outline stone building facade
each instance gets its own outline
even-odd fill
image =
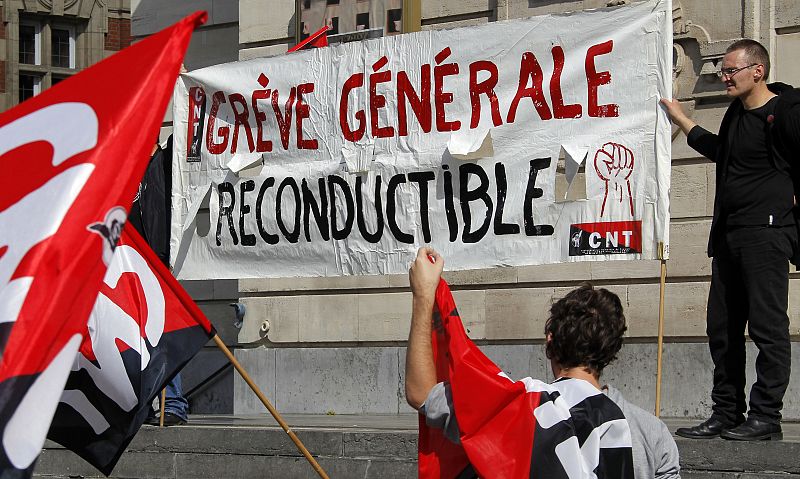
[[[0,28],[0,112],[7,109],[129,45],[131,41],[130,24],[130,0],[1,0],[0,5],[0,18],[3,24]]]
[[[410,413],[403,396],[403,374],[411,298],[406,275],[361,277],[260,279],[186,283],[205,308],[217,308],[219,325],[241,361],[282,413]],[[619,262],[615,261],[452,272],[446,274],[471,335],[510,376],[551,377],[543,349],[543,327],[550,302],[586,279],[617,293],[623,299],[629,323],[628,340],[617,362],[607,370],[604,378],[618,387],[630,400],[652,411],[655,395],[660,261]],[[687,147],[684,135],[676,131],[673,137],[670,249],[667,267],[662,405],[662,416],[706,416],[710,410],[711,362],[705,340],[705,314],[711,263],[705,251],[713,204],[714,165]],[[794,0],[673,0],[674,60],[674,92],[699,123],[715,131],[729,100],[715,74],[726,46],[742,37],[757,39],[770,49],[773,62],[772,79],[800,85],[800,4]],[[186,62],[191,69],[226,57],[226,61],[284,54],[301,34],[303,0],[199,0],[168,3],[140,1],[133,1],[134,36],[144,35],[166,25],[165,20],[203,7],[211,12],[211,22],[196,34]],[[625,2],[602,0],[543,1],[537,0],[403,0],[402,31],[465,27],[509,19],[617,5]],[[204,407],[223,406],[238,414],[263,413],[262,407],[239,378],[223,380],[214,390],[219,399],[233,389],[230,401],[208,400]],[[790,319],[793,340],[800,341],[800,275],[790,274]],[[800,419],[800,374],[793,375],[783,410],[787,419]],[[231,327],[231,314],[223,311],[229,301],[242,301],[248,309],[240,331]],[[195,367],[218,360],[211,350],[197,359]],[[371,9],[385,11],[388,1],[369,0]],[[800,361],[800,342],[793,343],[793,362]],[[751,372],[756,350],[751,343],[749,359]],[[224,46],[215,41],[234,37],[234,41]]]

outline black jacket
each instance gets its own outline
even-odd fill
[[[165,148],[158,148],[152,156],[140,185],[140,189],[129,214],[129,220],[132,225],[141,235],[165,265],[169,265],[169,251],[171,208],[172,140],[171,135]]]
[[[766,136],[770,154],[770,159],[774,167],[792,176],[796,199],[800,190],[800,90],[782,83],[768,84],[770,90],[779,96],[771,122],[768,116]],[[731,141],[728,132],[733,117],[743,109],[742,101],[737,98],[729,106],[723,118],[718,136],[698,126],[694,127],[687,136],[688,144],[702,155],[716,163],[716,184],[714,210],[707,251],[709,257],[714,257],[714,247],[723,237],[725,230],[724,220],[721,216],[722,201]],[[794,213],[796,226],[800,229],[800,209],[795,205]],[[796,265],[800,264],[800,251],[795,251],[792,263]]]

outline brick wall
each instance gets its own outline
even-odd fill
[[[130,19],[108,18],[108,31],[105,38],[105,50],[118,51],[128,46],[130,46],[131,42]]]

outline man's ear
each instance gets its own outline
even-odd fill
[[[764,78],[764,66],[759,64],[755,67],[754,78],[755,81],[758,81]]]

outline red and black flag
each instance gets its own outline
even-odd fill
[[[192,32],[207,16],[199,12],[173,26],[122,51],[0,115],[0,167],[3,171],[0,192],[0,413],[0,477],[29,477],[42,447],[65,384],[87,332],[87,323],[124,225],[127,213],[146,167]]]
[[[424,416],[420,416],[419,449],[419,478],[465,478],[469,477],[518,479],[527,478],[572,479],[633,479],[631,440],[628,425],[618,406],[585,380],[564,378],[551,384],[529,378],[513,381],[485,356],[467,336],[448,285],[443,279],[437,288],[433,319],[432,343],[438,381],[449,383],[451,394],[450,414],[456,416],[458,442],[446,438],[441,430],[428,426]]]
[[[119,458],[146,418],[153,399],[166,384],[214,334],[213,328],[204,315],[134,228],[126,226],[105,277],[88,323],[88,330],[67,382],[49,432],[48,437],[80,455],[106,475],[110,474]]]

